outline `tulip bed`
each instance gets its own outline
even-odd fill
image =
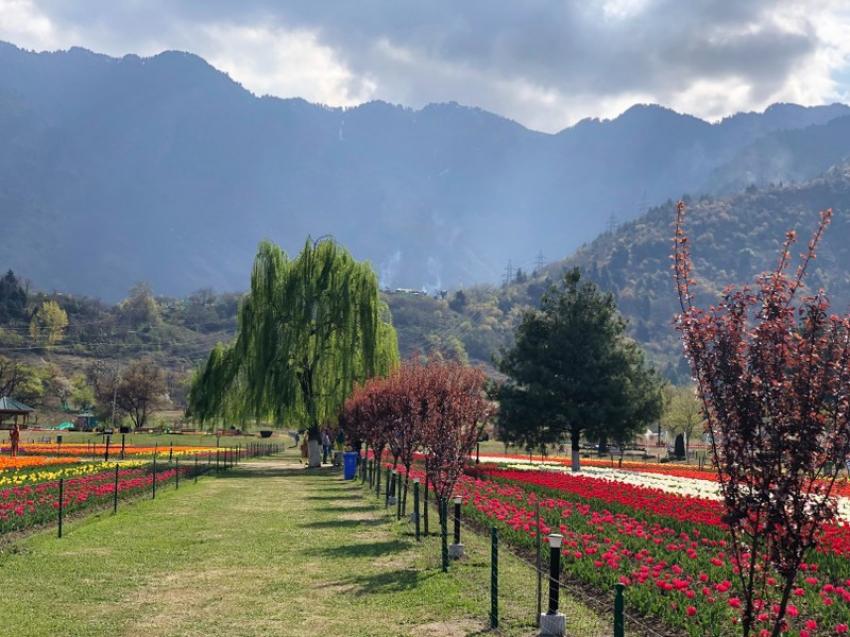
[[[80,462],[80,459],[76,457],[48,457],[20,455],[18,456],[0,456],[0,472],[11,470],[21,470],[41,467],[72,464]]]
[[[485,468],[463,478],[457,487],[464,500],[466,516],[486,525],[496,524],[504,540],[519,550],[533,550],[538,532],[534,510],[539,500],[541,512],[541,535],[556,530],[564,536],[564,573],[588,587],[606,591],[619,582],[626,583],[628,606],[695,637],[737,635],[740,600],[735,590],[735,579],[727,548],[727,534],[720,519],[721,505],[717,501],[677,495],[657,490],[588,477],[541,472],[513,471]],[[820,550],[812,554],[800,577],[788,609],[786,634],[795,637],[847,634],[850,609],[850,526],[839,524],[827,530]],[[754,635],[762,635],[774,610],[766,605],[759,609],[759,620]],[[769,586],[779,586],[772,579]]]
[[[0,490],[0,533],[23,530],[56,520],[59,503],[59,480],[55,479]],[[69,513],[111,502],[114,496],[115,466],[91,474],[64,479],[63,509]],[[152,465],[118,468],[118,492],[120,498],[135,495],[151,490],[154,477]],[[166,468],[156,471],[157,485],[173,480],[179,469],[181,477],[192,473],[194,467],[185,466],[178,468]]]
[[[21,470],[12,470],[0,471],[0,488],[14,486],[19,486],[66,478],[78,477],[104,471],[104,464],[100,462],[81,463],[79,459],[73,458],[69,461],[48,469],[38,468],[29,468]],[[118,463],[124,468],[139,467],[148,463],[143,460],[125,460]]]
[[[18,458],[60,454],[68,456],[104,456],[107,445],[99,443],[95,444],[67,443],[61,444],[29,443],[21,445],[19,453],[23,455]],[[186,456],[190,455],[214,453],[217,449],[205,446],[197,446],[179,445],[158,447],[134,445],[125,445],[124,454],[132,456],[151,456],[156,452],[160,457],[165,454],[176,456]],[[113,456],[120,453],[121,447],[120,443],[112,442],[109,447],[110,452]],[[0,451],[8,453],[8,447],[3,447]],[[222,453],[225,448],[221,448]]]

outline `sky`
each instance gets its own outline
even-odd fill
[[[418,108],[430,102],[454,101],[504,115],[534,129],[553,133],[586,117],[613,118],[634,103],[657,103],[713,121],[738,111],[761,110],[778,100],[810,105],[850,100],[850,2],[843,0],[522,0],[125,0],[0,0],[0,39],[31,50],[54,50],[80,46],[117,57],[129,53],[148,56],[171,48],[196,53],[258,95],[296,97],[335,106],[350,106],[377,99]]]

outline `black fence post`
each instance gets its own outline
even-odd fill
[[[540,617],[542,610],[542,565],[541,561],[542,543],[542,537],[540,532],[541,524],[539,497],[536,502],[536,559],[537,581],[537,612],[535,618],[536,625],[539,627],[540,623]]]
[[[64,500],[64,478],[60,478],[59,483],[59,496],[58,519],[58,537],[62,539],[63,531],[63,522]]]
[[[448,549],[447,516],[447,499],[442,497],[439,500],[439,504],[441,515],[441,544],[442,572],[448,572]]]
[[[109,455],[111,436],[107,434],[106,438],[105,447],[104,462],[108,462],[109,460]]]
[[[157,470],[156,463],[156,453],[153,458],[153,465],[152,474],[153,478],[152,483],[152,499],[155,499],[156,495]]]
[[[119,477],[119,466],[117,462],[115,466],[114,481],[113,506],[113,514],[117,513],[118,499]]]
[[[396,498],[397,520],[401,520],[402,506],[402,494],[403,486],[401,477],[401,473],[397,473]]]
[[[179,469],[179,455],[175,460],[175,490],[180,488],[179,487],[179,480],[180,476]]]
[[[413,512],[415,524],[415,537],[416,541],[421,541],[420,532],[420,511],[419,500],[420,496],[419,491],[420,484],[419,483],[419,479],[414,479],[414,512]]]
[[[121,438],[121,459],[123,460],[125,457],[125,447],[126,439],[125,441],[126,435],[122,433]]]
[[[427,473],[425,478],[424,497],[423,515],[424,529],[424,533],[427,537],[429,534],[429,512],[428,508],[429,492],[429,481]]]
[[[198,477],[198,456],[197,451],[194,455],[194,483],[197,483]]]
[[[491,598],[490,625],[491,629],[496,629],[499,625],[498,600],[498,535],[496,527],[491,527]]]
[[[171,464],[173,460],[173,443],[170,443],[169,448],[169,457],[168,461],[170,465]]]
[[[461,529],[460,525],[461,517],[462,496],[455,496],[454,499],[454,543],[458,546],[461,542]]]
[[[389,466],[386,470],[386,474],[385,479],[386,477],[385,498],[385,508],[387,508],[389,504],[389,498],[391,485],[390,484],[390,469]]]
[[[614,617],[614,637],[624,637],[625,633],[624,612],[624,592],[625,586],[621,583],[616,583],[615,588]]]

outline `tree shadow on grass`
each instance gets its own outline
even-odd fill
[[[337,495],[310,495],[306,498],[310,501],[337,501],[344,500],[348,498],[352,500],[362,501],[363,498],[355,494],[347,494],[343,492]]]
[[[308,551],[309,554],[320,557],[337,558],[349,558],[378,557],[405,550],[410,547],[410,542],[398,540],[388,540],[369,543],[361,543],[313,549]]]
[[[400,569],[396,570],[368,575],[359,575],[350,577],[334,584],[345,587],[353,586],[351,592],[355,595],[360,596],[408,591],[416,588],[423,584],[425,580],[435,575],[436,571],[427,572],[410,569]]]
[[[336,519],[330,520],[318,521],[302,524],[300,528],[319,529],[323,529],[346,528],[379,526],[385,524],[385,521],[380,519],[366,519],[362,520],[354,519]]]
[[[375,510],[373,506],[367,505],[357,505],[355,506],[325,506],[316,508],[316,511],[320,513],[343,513],[350,512],[373,511]]]

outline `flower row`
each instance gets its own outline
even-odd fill
[[[519,549],[533,548],[538,530],[535,508],[539,502],[541,513],[540,533],[544,535],[556,530],[564,536],[564,570],[573,578],[606,591],[616,582],[626,583],[628,603],[647,615],[657,617],[694,635],[733,635],[741,603],[735,588],[735,568],[728,555],[726,532],[719,518],[719,506],[717,502],[673,495],[592,478],[564,480],[564,476],[505,471],[485,471],[484,479],[466,477],[458,485],[469,515],[501,527],[504,537]],[[850,561],[831,550],[813,556],[797,586],[789,609],[787,634],[810,637],[841,632],[850,616]],[[771,578],[758,617],[759,626],[767,626],[778,582]],[[847,529],[833,529],[837,536],[827,540],[835,549],[848,539]]]

